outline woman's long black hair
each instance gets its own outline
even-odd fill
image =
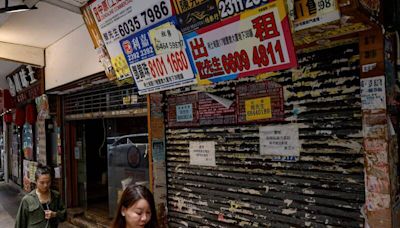
[[[147,201],[150,206],[151,212],[151,217],[149,222],[144,226],[147,228],[158,228],[157,216],[156,212],[154,199],[152,193],[145,187],[141,185],[129,185],[124,191],[121,197],[114,220],[112,224],[112,228],[125,228],[126,224],[125,217],[121,213],[123,207],[128,208],[135,204],[138,200],[143,199]]]

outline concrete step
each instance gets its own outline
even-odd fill
[[[89,220],[84,217],[79,216],[71,219],[70,222],[71,223],[76,226],[82,228],[104,228],[102,227],[97,226],[97,224]]]
[[[91,221],[93,221],[97,225],[102,228],[109,228],[111,224],[112,220],[107,217],[103,215],[103,216],[98,213],[88,210],[87,212],[86,210],[84,217]]]
[[[64,222],[59,224],[58,228],[79,228],[79,226],[76,226],[68,222]]]

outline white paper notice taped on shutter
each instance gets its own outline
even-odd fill
[[[282,125],[266,126],[260,127],[259,131],[260,141],[260,155],[283,156],[300,156],[300,150],[299,133],[298,126],[294,124],[290,124],[288,125]]]
[[[190,165],[212,166],[216,166],[215,155],[215,142],[213,141],[199,141],[195,142],[190,142],[189,148],[190,156]]]

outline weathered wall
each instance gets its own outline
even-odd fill
[[[259,155],[259,127],[272,123],[267,123],[240,125],[222,125],[181,128],[167,127],[166,136],[168,187],[168,208],[169,226],[174,227],[198,227],[203,225],[211,227],[232,227],[236,226],[253,227],[308,227],[324,227],[328,226],[349,227],[359,227],[364,225],[360,210],[364,202],[364,181],[359,81],[359,66],[358,46],[357,43],[311,53],[298,55],[299,70],[291,72],[287,71],[266,79],[277,82],[284,86],[285,120],[280,124],[291,123],[298,124],[302,147],[299,161],[293,163],[272,161],[267,157]],[[216,167],[189,166],[189,141],[216,141]],[[235,85],[256,80],[252,77],[237,81],[231,81],[208,87],[206,91],[230,99],[235,99]]]

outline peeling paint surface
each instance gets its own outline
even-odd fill
[[[202,125],[198,127],[166,128],[166,137],[168,193],[168,215],[170,227],[336,227],[362,227],[364,223],[360,210],[365,201],[363,152],[362,147],[363,138],[360,92],[358,44],[349,44],[341,47],[298,55],[299,70],[283,71],[261,80],[271,80],[283,86],[285,120],[280,124],[298,124],[301,144],[300,156],[297,162],[274,162],[271,157],[259,155],[259,126],[266,126],[272,123],[212,125]],[[215,141],[216,167],[189,166],[189,142],[198,140]],[[228,81],[202,87],[201,91],[235,101],[235,88],[237,84],[257,82],[255,77],[247,77],[237,81]],[[171,91],[168,96],[182,95],[182,93]]]

